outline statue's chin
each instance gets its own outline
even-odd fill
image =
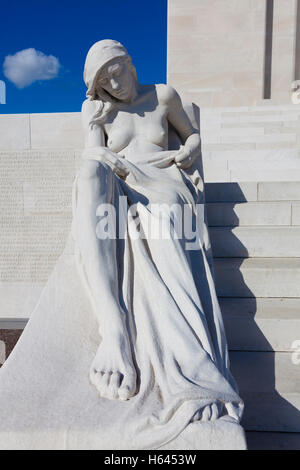
[[[120,94],[115,96],[116,99],[120,101],[129,102],[131,100],[131,96],[129,92],[123,91],[125,92],[121,93]]]

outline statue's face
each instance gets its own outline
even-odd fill
[[[131,66],[129,61],[123,60],[119,58],[115,58],[105,65],[101,71],[100,76],[98,81],[98,85],[106,91],[112,96],[116,98],[121,101],[130,101],[133,93],[135,83],[135,79],[133,75]]]

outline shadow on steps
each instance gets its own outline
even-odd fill
[[[227,321],[223,311],[228,337],[233,337],[229,332],[229,328],[234,328],[232,321],[239,321],[241,336],[239,340],[236,330],[234,334],[234,350],[230,351],[232,373],[237,382],[241,396],[245,402],[245,412],[241,423],[247,431],[269,431],[271,435],[260,442],[262,446],[265,441],[267,446],[272,446],[271,434],[275,436],[279,447],[284,446],[286,441],[279,439],[281,432],[294,433],[288,442],[298,442],[300,448],[300,425],[300,411],[276,390],[276,374],[280,373],[276,365],[276,353],[255,320],[257,309],[257,301],[254,294],[247,285],[241,270],[243,258],[235,258],[233,262],[233,269],[229,272],[224,272],[220,284],[225,281],[227,285],[231,284],[233,292],[227,289],[219,288],[219,295],[226,297],[225,301],[229,300],[231,296],[237,298],[248,299],[246,312],[239,312],[235,315],[227,311],[231,318]],[[233,214],[228,218],[233,222],[232,226],[239,226],[239,220],[234,211],[234,203],[247,202],[247,198],[238,183],[207,183],[205,189],[207,202],[222,203],[227,202],[231,204]],[[282,353],[284,361],[280,364],[282,372],[287,379],[285,388],[288,392],[288,382],[293,377],[287,377],[287,371],[294,367],[300,367],[291,363],[291,352]],[[249,448],[256,448],[259,444],[259,439],[266,433],[248,432]],[[237,237],[231,231],[232,243],[239,251],[246,259],[248,254],[247,247],[243,245]],[[248,348],[244,345],[243,341],[249,342],[249,336],[255,343]],[[300,400],[300,389],[298,389],[298,403]],[[221,306],[223,299],[219,299]],[[279,431],[274,434],[270,431]],[[240,349],[236,345],[240,343]],[[292,399],[293,393],[289,393]],[[241,313],[245,314],[244,319]]]

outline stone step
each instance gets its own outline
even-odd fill
[[[220,202],[243,202],[258,201],[258,182],[244,182],[240,183],[234,182],[205,182],[205,197],[207,203]],[[300,182],[299,184],[299,201],[300,199]]]
[[[294,112],[290,111],[277,113],[271,112],[265,113],[261,112],[255,113],[239,113],[235,112],[231,113],[227,112],[221,113],[204,113],[201,110],[201,118],[200,125],[201,129],[210,123],[213,128],[213,124],[229,124],[246,123],[250,127],[254,127],[258,123],[288,123],[296,121],[299,119],[299,112]]]
[[[296,182],[300,182],[300,169],[298,168],[273,169],[271,164],[269,168],[261,169],[255,169],[257,168],[249,169],[245,168],[237,169],[230,169],[227,162],[221,162],[219,165],[214,162],[207,162],[204,166],[204,177],[206,182],[235,182],[239,183],[244,182],[254,182],[258,181],[265,182],[273,182],[284,183],[285,181]]]
[[[211,227],[209,231],[211,240],[213,255],[217,258],[230,257],[245,258],[266,257],[289,258],[300,257],[300,226],[291,226],[289,227],[275,226],[264,227],[260,226],[248,226],[246,227]]]
[[[207,203],[207,211],[208,223],[210,227],[224,227],[247,226],[284,226],[297,225],[300,220],[298,222],[298,213],[300,206],[299,202],[284,201],[280,202],[259,202],[237,203]]]
[[[245,351],[264,351],[293,352],[300,344],[300,299],[284,298],[219,298],[219,301],[223,316],[227,339],[230,350]],[[297,342],[299,338],[299,345]]]
[[[300,433],[274,432],[266,432],[246,431],[247,450],[300,450]]]
[[[244,298],[261,297],[274,298],[285,297],[300,298],[300,258],[216,258],[214,262],[217,294],[221,297],[240,297]]]
[[[206,148],[206,144],[245,144],[249,143],[258,144],[275,144],[280,143],[295,144],[297,139],[296,134],[296,129],[294,129],[294,132],[288,133],[273,133],[268,134],[264,133],[264,128],[251,128],[251,131],[245,132],[244,129],[236,128],[234,132],[228,133],[222,128],[216,132],[215,130],[210,132],[206,131],[201,133],[201,137],[203,144],[203,148]]]
[[[268,115],[279,114],[283,114],[287,112],[294,112],[300,114],[300,106],[293,104],[279,104],[281,105],[273,104],[268,104],[267,106],[265,100],[262,104],[258,104],[250,106],[237,106],[215,107],[213,108],[209,107],[205,107],[201,108],[201,116],[204,115],[226,114],[245,114],[243,113],[252,114],[264,114]]]
[[[222,162],[227,162],[235,164],[238,161],[240,166],[242,162],[247,165],[249,162],[259,164],[264,163],[273,163],[277,164],[280,162],[286,163],[287,162],[293,163],[294,161],[298,162],[300,159],[300,151],[298,148],[290,149],[267,149],[262,150],[254,149],[256,150],[223,150],[225,149],[218,150],[214,150],[206,151],[204,156],[205,162],[214,162],[219,164]]]
[[[261,182],[259,178],[257,181],[237,182],[214,182],[206,183],[205,186],[206,202],[249,202],[262,201],[266,202],[287,201],[300,201],[300,181],[291,181],[287,180],[283,182]]]
[[[237,181],[235,182],[252,181],[275,182],[284,183],[285,181],[296,182],[300,182],[300,169],[286,168],[288,169],[272,169],[270,165],[270,169],[234,169],[228,170],[229,176],[227,172],[226,179],[224,177],[223,181]],[[218,179],[218,174],[210,172],[209,181],[221,181]]]
[[[284,159],[278,160],[271,161],[273,160],[260,161],[252,160],[246,161],[238,159],[239,160],[228,160],[228,169],[232,172],[237,172],[241,173],[242,171],[246,172],[259,171],[263,172],[268,170],[272,172],[276,170],[276,171],[299,170],[300,168],[300,158],[288,158]]]
[[[241,396],[245,402],[245,410],[242,423],[246,430],[261,431],[300,432],[300,363],[296,363],[293,353],[282,352],[278,353],[268,352],[230,352],[231,370],[237,382]]]
[[[288,201],[286,200],[295,201],[300,201],[300,180],[296,182],[287,180],[283,182],[268,182],[258,183],[257,192],[257,201]]]
[[[256,116],[264,115],[268,116],[279,115],[286,115],[287,113],[294,114],[300,114],[300,107],[292,103],[290,104],[279,104],[281,105],[274,104],[266,105],[264,100],[263,105],[259,104],[251,106],[240,106],[218,107],[212,107],[214,108],[206,107],[201,108],[201,117],[216,116],[216,115],[225,116],[251,115]]]

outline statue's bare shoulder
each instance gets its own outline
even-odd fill
[[[171,85],[165,84],[158,84],[154,87],[156,87],[156,91],[158,102],[162,105],[164,105],[168,107],[168,108],[176,106],[177,108],[178,106],[182,107],[181,100],[179,95],[175,89]]]
[[[167,84],[160,84],[156,86],[157,99],[160,105],[164,105],[166,108],[168,120],[170,121],[183,139],[184,140],[190,135],[195,132],[195,130],[183,107],[182,102],[180,96],[176,90],[171,86]]]

